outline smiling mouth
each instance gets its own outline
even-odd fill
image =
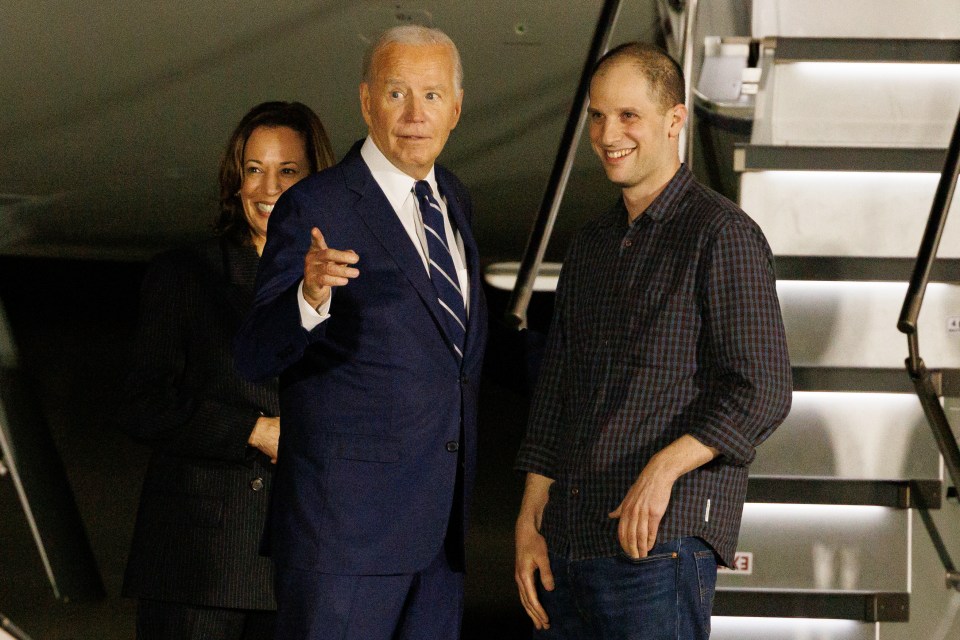
[[[632,153],[635,149],[632,148],[628,149],[624,149],[609,151],[605,151],[605,156],[609,159],[618,159],[626,156]]]
[[[273,204],[260,203],[256,203],[256,208],[261,212],[267,214],[271,214],[274,208]]]

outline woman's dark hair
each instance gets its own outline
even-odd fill
[[[259,104],[246,113],[229,138],[219,169],[219,193],[220,212],[214,227],[217,234],[226,236],[239,243],[247,243],[250,239],[250,229],[244,213],[239,193],[243,177],[243,156],[246,143],[253,131],[260,127],[287,127],[299,133],[304,140],[311,173],[317,172],[334,164],[335,160],[327,134],[319,118],[310,108],[299,102],[270,101]]]

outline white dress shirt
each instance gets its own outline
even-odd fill
[[[395,212],[422,260],[425,269],[429,275],[428,249],[422,219],[413,190],[416,179],[402,172],[391,163],[368,135],[361,149],[361,156]],[[463,242],[459,232],[455,233],[449,220],[445,198],[440,197],[433,166],[425,179],[429,184],[442,210],[447,244],[450,248],[466,310],[469,315],[469,279],[464,258]],[[304,298],[302,280],[299,289],[299,301],[301,325],[310,331],[330,316],[332,297],[318,309],[314,309]],[[358,267],[363,278],[363,255]],[[349,251],[350,247],[333,247]]]

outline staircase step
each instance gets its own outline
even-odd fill
[[[940,509],[942,502],[942,483],[936,479],[877,480],[803,477],[787,476],[750,476],[746,501],[750,503],[797,504],[813,504],[877,506],[899,509]]]
[[[761,77],[755,102],[752,143],[803,147],[813,146],[945,148],[948,144],[960,101],[960,40],[901,40],[806,38],[770,38],[762,44],[759,64]]]
[[[914,393],[823,392],[819,393],[794,392],[791,412],[772,435],[757,450],[757,455],[750,468],[752,474],[759,477],[766,476],[819,477],[879,479],[940,478],[940,461],[932,431],[926,421],[922,407]]]
[[[946,150],[942,148],[919,147],[915,148],[897,147],[842,147],[810,145],[806,146],[755,144],[738,144],[734,151],[734,166],[736,171],[852,171],[869,172],[940,173],[944,166]]]
[[[515,288],[521,262],[517,261],[505,261],[490,264],[484,268],[484,279],[487,284],[496,289],[510,291]],[[542,262],[534,283],[533,290],[539,292],[554,292],[557,285],[562,263],[552,262]]]
[[[775,60],[777,64],[805,61],[834,62],[877,62],[960,63],[960,40],[932,39],[841,38],[791,37],[775,37],[765,42],[765,46],[775,48]]]
[[[915,389],[905,369],[854,367],[793,367],[794,391],[868,392],[891,393],[915,393]]]
[[[775,268],[778,279],[785,280],[872,281],[897,282],[909,282],[916,263],[916,258],[871,257],[777,255],[775,259]],[[934,282],[960,282],[960,258],[944,259],[940,258],[934,264],[930,280]]]
[[[903,0],[845,0],[841,3],[834,0],[753,0],[752,5],[751,33],[756,37],[773,36],[804,37],[808,36],[900,38],[960,38],[960,6],[953,0],[913,0],[906,6]]]
[[[791,362],[797,367],[857,367],[902,370],[907,352],[907,338],[897,330],[896,324],[907,290],[907,282],[803,281],[779,280],[777,289],[787,336]],[[927,367],[931,369],[960,369],[960,312],[960,287],[950,283],[931,283],[924,296],[924,310],[919,319],[919,334]],[[851,390],[870,391],[874,389],[855,387]]]
[[[909,594],[901,592],[836,591],[827,592],[799,590],[736,589],[718,588],[715,595],[713,615],[720,616],[839,619],[866,622],[907,622],[909,618]]]
[[[796,366],[792,368],[794,391],[856,392],[879,393],[915,393],[914,385],[905,369],[857,367],[808,367]],[[939,396],[960,397],[960,369],[933,369],[933,383]]]
[[[821,256],[831,258],[901,258],[915,261],[940,177],[939,169],[935,172],[896,173],[892,172],[845,171],[747,171],[739,173],[739,204],[762,228],[775,256]],[[960,224],[949,223],[945,228],[938,253],[938,259],[960,258]],[[948,219],[960,218],[960,198],[954,198]],[[886,232],[871,232],[866,230],[891,230]]]

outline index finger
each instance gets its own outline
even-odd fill
[[[343,250],[324,248],[318,258],[323,261],[344,265],[355,264],[359,261],[359,257],[357,253],[352,250]]]
[[[644,527],[645,522],[644,518],[636,513],[636,505],[631,505],[621,516],[618,531],[621,546],[628,556],[635,559],[642,557],[639,541],[642,535],[645,540],[646,531],[641,534],[640,529]]]
[[[311,228],[311,247],[322,250],[327,249],[328,247],[325,241],[325,239],[321,231],[316,227]]]

